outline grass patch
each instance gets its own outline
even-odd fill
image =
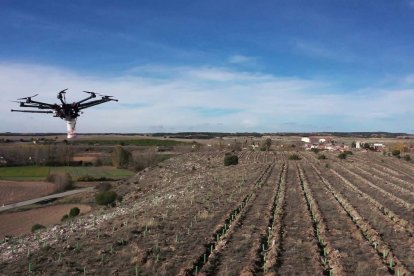
[[[5,180],[13,180],[42,181],[46,179],[49,173],[54,174],[69,173],[72,177],[72,179],[77,179],[83,176],[88,175],[94,178],[120,179],[122,179],[133,175],[134,172],[124,169],[117,169],[113,167],[101,166],[103,167],[86,167],[82,166],[78,167],[47,167],[25,166],[20,167],[4,167],[0,168],[0,179]]]
[[[62,172],[60,173],[66,172],[71,175],[73,179],[77,179],[82,176],[87,175],[94,178],[99,178],[103,177],[111,179],[120,179],[132,176],[134,172],[124,169],[119,169],[112,167],[101,166],[103,167],[51,167],[51,173],[56,172]]]
[[[48,175],[49,171],[49,167],[33,166],[20,166],[18,167],[0,167],[0,179],[5,180],[29,180],[38,181],[45,180]]]

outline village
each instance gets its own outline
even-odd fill
[[[380,152],[382,152],[387,149],[386,145],[382,143],[371,142],[361,141],[353,141],[350,146],[342,142],[341,144],[337,142],[334,137],[328,136],[311,136],[307,137],[302,137],[301,140],[304,144],[305,150],[309,150],[316,149],[320,150],[337,151],[341,152],[351,150],[349,149],[364,150],[366,151],[369,150]]]

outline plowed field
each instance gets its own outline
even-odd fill
[[[174,157],[157,166],[113,185],[124,197],[122,204],[116,207],[97,210],[70,222],[39,232],[36,239],[30,235],[12,239],[0,246],[0,270],[3,275],[28,273],[28,268],[37,275],[74,275],[78,274],[101,275],[328,275],[414,275],[414,164],[393,158],[361,153],[340,161],[334,154],[327,153],[328,160],[318,160],[314,153],[300,152],[301,161],[288,160],[290,152],[246,152],[239,152],[239,165],[227,167],[223,165],[224,152],[194,153]]]

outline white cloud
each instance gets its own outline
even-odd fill
[[[402,80],[403,82],[410,85],[414,84],[414,74],[412,74],[405,76]]]
[[[119,99],[119,103],[111,102],[86,110],[77,125],[79,132],[127,132],[178,131],[194,130],[203,131],[303,131],[303,126],[314,126],[318,128],[333,126],[331,130],[361,130],[410,131],[412,124],[410,120],[414,115],[411,105],[414,100],[414,90],[406,89],[382,90],[366,89],[363,93],[341,94],[330,92],[336,90],[330,83],[293,77],[289,78],[260,73],[241,72],[225,68],[203,67],[144,66],[131,69],[123,75],[111,78],[80,74],[69,70],[54,67],[25,64],[0,64],[0,91],[2,99],[0,103],[0,132],[11,131],[34,132],[65,132],[65,125],[62,120],[41,114],[10,113],[10,108],[16,108],[16,104],[8,101],[21,97],[40,93],[37,99],[49,102],[57,102],[56,93],[62,89],[69,88],[67,98],[74,101],[83,97],[82,90],[90,90],[105,94],[113,95]],[[215,114],[209,117],[209,109]],[[283,124],[290,121],[289,126]]]
[[[360,56],[356,57],[353,53],[349,52],[342,47],[338,45],[322,45],[322,44],[309,41],[295,41],[293,44],[293,49],[299,53],[303,55],[308,57],[329,60],[337,62],[345,63],[349,63],[357,61],[359,62],[366,61],[364,57]]]
[[[250,57],[242,55],[234,55],[230,57],[228,61],[230,62],[228,63],[239,64],[247,64],[256,63],[256,58],[252,57]]]

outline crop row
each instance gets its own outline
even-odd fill
[[[251,200],[255,198],[257,192],[263,185],[268,179],[273,169],[273,165],[268,165],[262,174],[258,178],[255,182],[255,188],[252,192],[245,196],[238,206],[230,212],[224,222],[219,225],[216,229],[209,242],[204,245],[204,252],[192,263],[191,267],[185,269],[179,274],[188,275],[197,274],[214,254],[218,249],[223,241],[228,235],[229,230],[241,221],[245,212],[245,208]]]
[[[281,229],[281,218],[283,211],[283,204],[285,197],[285,191],[287,171],[287,166],[284,164],[280,173],[276,190],[276,194],[273,200],[273,203],[271,211],[271,215],[269,220],[267,233],[264,245],[262,249],[262,254],[263,272],[268,272],[272,267],[276,266],[277,257],[280,252],[278,246],[280,242],[282,234]]]
[[[404,177],[410,179],[411,181],[414,180],[414,166],[404,161],[392,158],[390,163],[388,158],[381,158],[379,163],[379,158],[376,156],[369,155],[365,157],[361,156],[355,156],[352,158],[358,160],[358,163],[368,163],[374,167],[376,167],[383,171],[385,171],[398,177]]]
[[[380,169],[375,168],[375,166],[368,166],[364,164],[359,164],[359,168],[362,168],[367,171],[372,171],[373,175],[372,176],[377,179],[395,181],[393,182],[399,183],[400,186],[407,191],[411,192],[412,194],[414,191],[414,185],[410,182],[405,180],[398,177],[392,173],[391,173],[384,167]]]
[[[408,270],[405,267],[398,259],[392,251],[389,245],[384,242],[380,234],[370,225],[346,199],[343,195],[335,190],[330,183],[312,163],[311,165],[318,176],[339,204],[341,206],[361,232],[364,237],[370,244],[374,248],[378,255],[382,258],[382,262],[386,265],[391,273],[395,273],[399,275],[409,274]],[[350,182],[344,178],[340,177],[345,183],[350,184]],[[331,170],[334,174],[335,174],[335,170]]]
[[[366,198],[368,202],[369,202],[378,208],[383,214],[387,216],[393,221],[397,224],[404,228],[408,232],[412,235],[414,234],[414,228],[409,221],[406,220],[397,215],[396,213],[382,205],[381,203],[366,193],[365,193],[336,171],[332,169],[330,169],[331,173],[332,173],[340,179],[349,187],[365,198]]]
[[[334,270],[331,264],[334,263],[338,263],[338,261],[333,253],[334,251],[327,238],[326,237],[326,232],[327,230],[321,214],[317,203],[312,195],[312,193],[309,188],[309,185],[306,180],[302,168],[296,163],[298,176],[300,180],[301,187],[307,203],[308,210],[310,213],[312,219],[312,223],[314,234],[317,239],[321,257],[321,261],[325,271],[327,274],[332,275]]]
[[[278,199],[279,204],[275,213],[278,219],[274,221],[275,225],[272,232],[273,239],[271,240],[271,244],[266,256],[266,273],[280,275],[290,275],[294,274],[313,275],[321,275],[323,272],[322,262],[320,257],[321,253],[314,230],[311,215],[308,209],[307,203],[302,190],[299,177],[293,161],[288,161],[285,171],[282,178],[280,196]]]
[[[355,177],[360,181],[366,184],[373,189],[377,190],[378,191],[385,196],[391,199],[396,203],[408,209],[412,208],[411,207],[411,204],[389,192],[375,184],[356,173],[352,171],[344,166],[342,166],[343,171],[344,170]],[[388,183],[389,187],[390,186],[396,190],[402,192],[406,192],[406,190],[400,189],[402,188],[392,183]]]
[[[338,178],[344,183],[346,187],[355,192],[358,196],[363,198],[374,206],[375,206],[377,210],[392,221],[399,230],[406,231],[410,236],[414,236],[414,227],[412,223],[403,218],[385,206],[372,196],[364,192],[337,171],[332,169],[328,170]],[[310,162],[314,169],[320,174],[322,173]]]

